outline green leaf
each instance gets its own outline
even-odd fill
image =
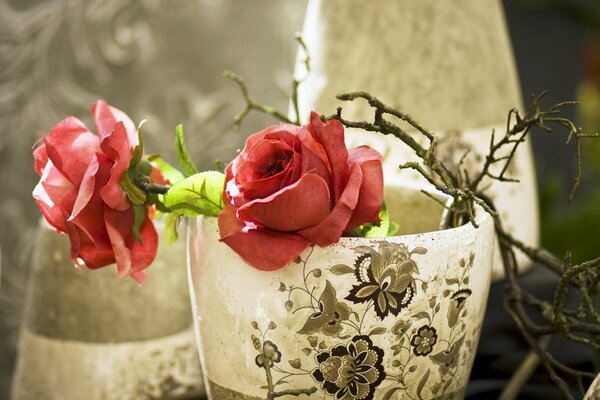
[[[163,203],[171,212],[176,212],[181,215],[190,216],[196,216],[200,215],[209,216],[216,216],[224,207],[222,197],[225,181],[225,175],[219,172],[213,171],[205,171],[191,176],[173,185],[164,196]]]
[[[186,178],[179,170],[178,170],[162,158],[160,155],[155,154],[148,157],[148,160],[155,163],[161,172],[164,177],[172,184],[174,184]]]
[[[197,168],[191,159],[186,147],[184,138],[183,129],[183,125],[178,125],[176,129],[176,152],[180,162],[182,168],[185,175],[189,177],[198,173],[199,172]]]
[[[375,224],[365,224],[361,227],[357,228],[359,232],[362,232],[362,236],[371,238],[392,236],[398,230],[398,225],[390,220],[390,216],[385,203],[382,203],[379,214],[380,222]]]
[[[389,228],[388,229],[387,236],[392,236],[396,235],[400,227],[400,225],[394,221],[392,220],[390,220]]]
[[[136,205],[133,207],[134,211],[134,223],[132,229],[134,235],[139,244],[143,246],[142,239],[140,230],[143,223],[146,217],[146,210],[145,206],[140,205]]]
[[[174,243],[178,238],[178,231],[177,227],[179,218],[181,215],[177,213],[171,213],[166,216],[165,221],[165,239],[167,244],[170,245]]]

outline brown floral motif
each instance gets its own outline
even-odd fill
[[[434,327],[425,325],[418,329],[416,334],[412,337],[411,342],[413,349],[414,354],[418,356],[425,356],[432,352],[433,348],[437,341],[438,336]]]
[[[472,291],[469,289],[462,289],[455,292],[450,298],[450,303],[447,314],[448,324],[450,328],[454,327],[458,321],[460,313],[464,308],[466,303],[466,299],[471,295]]]
[[[396,335],[397,338],[401,337],[404,333],[408,331],[413,322],[409,319],[399,319],[394,325],[391,330],[392,334]]]
[[[274,363],[280,363],[282,355],[277,346],[272,342],[267,340],[263,343],[262,352],[255,358],[255,362],[258,367],[263,368],[265,364],[265,360],[269,360],[269,367],[273,367]]]
[[[339,335],[343,328],[341,322],[347,320],[351,314],[351,310],[345,303],[339,302],[336,297],[336,292],[330,282],[326,281],[325,288],[319,299],[318,308],[307,320],[302,328],[298,333],[303,334],[311,334],[317,332],[322,331],[324,335],[335,337]]]
[[[464,342],[465,336],[463,335],[452,344],[449,349],[430,356],[430,360],[439,366],[440,374],[444,375],[448,374],[449,370],[454,369],[458,364],[460,357],[460,350]]]
[[[316,381],[320,382],[323,389],[336,400],[373,400],[375,389],[386,377],[382,363],[384,354],[383,350],[373,344],[369,336],[355,336],[347,345],[341,344],[331,348],[327,351],[319,352],[316,356],[318,367],[310,373]]]
[[[346,298],[355,303],[361,303],[373,301],[376,314],[382,320],[390,314],[397,316],[401,310],[409,305],[416,292],[415,280],[412,274],[419,273],[417,265],[411,258],[412,254],[424,254],[428,251],[420,246],[410,252],[404,244],[399,244],[381,241],[378,250],[365,246],[361,246],[354,249],[360,254],[355,261],[354,272],[359,284],[353,286]]]

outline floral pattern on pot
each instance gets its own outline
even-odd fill
[[[436,329],[428,325],[424,325],[418,329],[416,334],[412,337],[411,342],[413,349],[414,354],[418,356],[426,356],[432,352],[433,348],[437,341],[437,337]]]
[[[373,344],[372,340],[367,336],[355,336],[347,345],[341,344],[326,351],[320,352],[315,356],[319,366],[310,373],[316,381],[321,383],[322,389],[337,400],[371,400],[376,388],[386,377],[382,363],[384,354],[383,350]]]
[[[355,261],[354,271],[359,284],[353,287],[346,299],[356,303],[362,303],[373,301],[376,314],[382,320],[390,314],[397,316],[401,310],[409,305],[416,293],[416,287],[413,275],[419,273],[416,262],[411,259],[412,254],[426,254],[427,250],[422,247],[415,248],[410,252],[404,244],[398,244],[381,241],[378,250],[365,246],[361,246],[354,249],[360,254]]]
[[[463,352],[475,350],[464,320],[467,312],[466,304],[473,291],[465,286],[469,283],[469,269],[473,266],[474,255],[458,261],[461,273],[455,277],[434,278],[444,280],[446,289],[439,295],[427,296],[430,283],[420,278],[418,266],[412,255],[426,255],[428,251],[423,247],[417,247],[410,251],[405,244],[380,241],[377,249],[365,246],[353,248],[357,255],[353,266],[338,264],[329,269],[331,273],[326,280],[322,268],[312,268],[309,263],[314,247],[304,259],[297,257],[294,262],[302,265],[303,286],[295,286],[279,282],[279,291],[288,294],[283,306],[289,314],[306,313],[303,325],[297,333],[305,336],[309,346],[302,349],[302,354],[292,354],[293,359],[281,362],[284,358],[276,344],[266,338],[278,326],[272,320],[265,330],[261,330],[255,320],[251,324],[260,333],[262,340],[252,334],[253,347],[257,350],[256,365],[266,370],[267,384],[274,390],[279,386],[288,384],[293,377],[309,376],[318,387],[290,390],[297,395],[314,393],[319,389],[329,398],[336,400],[370,400],[376,398],[392,399],[401,394],[408,398],[451,397],[453,392],[461,390],[456,370],[466,362]],[[383,324],[384,319],[401,314],[417,293],[417,283],[420,289],[419,295],[428,307],[418,313],[401,317],[392,325],[385,341],[392,341],[391,352],[386,354],[381,346],[373,343],[376,336],[388,334],[388,329]],[[333,283],[341,275],[354,275],[359,284],[352,284],[348,292],[338,294]],[[360,316],[349,304],[339,300],[344,297],[361,307]],[[366,331],[362,331],[368,317],[377,324]],[[428,359],[429,368],[423,369],[418,366],[422,359]],[[440,338],[439,329],[445,324],[444,336]],[[448,310],[444,313],[440,312],[443,304]],[[319,286],[323,288],[317,297]],[[391,365],[387,372],[385,365]],[[473,332],[480,330],[478,325]]]
[[[335,337],[339,335],[342,330],[342,322],[348,320],[352,310],[344,303],[337,300],[335,290],[329,281],[326,281],[326,285],[324,290],[319,299],[318,306],[318,310],[309,317],[303,327],[298,333],[303,334],[311,334],[317,332],[321,332],[326,335]]]

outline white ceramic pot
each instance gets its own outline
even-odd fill
[[[67,236],[58,234],[45,226],[39,226],[23,324],[20,334],[18,357],[12,388],[12,400],[97,400],[166,399],[192,393],[197,394],[204,392],[191,319],[188,293],[186,289],[185,248],[181,242],[169,247],[164,242],[163,223],[157,223],[160,243],[156,259],[149,268],[146,282],[140,286],[131,278],[118,279],[115,265],[94,271],[74,268],[69,256],[70,250]]]
[[[441,137],[437,155],[450,164],[457,163],[468,148],[472,150],[465,165],[474,174],[480,167],[480,157],[487,153],[492,129],[496,129],[497,136],[505,130],[508,110],[522,104],[511,48],[500,0],[462,0],[458,2],[441,0],[381,0],[375,1],[353,0],[310,0],[302,33],[310,54],[312,71],[300,88],[300,111],[305,121],[311,109],[326,114],[333,114],[338,106],[342,106],[345,119],[373,121],[373,111],[365,101],[341,102],[335,98],[337,94],[354,91],[367,91],[388,104],[409,114]],[[506,229],[528,244],[538,244],[538,214],[535,176],[530,147],[528,142],[520,148],[509,170],[509,176],[520,179],[521,183],[493,183],[490,193],[503,217]],[[349,148],[365,143],[385,154],[385,182],[410,182],[422,188],[430,188],[429,183],[413,171],[398,169],[399,164],[417,159],[409,148],[394,137],[349,130],[346,135]],[[297,77],[305,77],[304,54],[300,52],[296,69]],[[497,252],[493,278],[503,277],[501,258]],[[521,265],[529,264],[524,256],[518,255]]]
[[[600,375],[597,375],[588,389],[585,395],[583,400],[600,400]]]
[[[437,232],[442,208],[416,190],[390,185],[386,190],[386,201],[392,217],[402,228],[402,235],[384,238],[342,238],[338,243],[324,248],[310,247],[292,262],[277,271],[266,272],[253,269],[220,240],[215,217],[193,220],[188,232],[189,274],[193,308],[206,385],[210,399],[265,399],[267,383],[265,364],[270,366],[273,382],[277,391],[313,388],[317,391],[310,398],[345,399],[462,399],[474,357],[486,305],[490,281],[494,244],[493,222],[487,214],[479,213],[479,230],[470,225]]]

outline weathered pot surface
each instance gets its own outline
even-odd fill
[[[310,247],[282,269],[270,273],[253,269],[220,240],[215,218],[193,220],[188,232],[189,274],[193,308],[206,385],[211,399],[266,399],[267,372],[269,368],[276,391],[315,388],[311,398],[366,399],[463,398],[479,336],[490,283],[494,241],[493,221],[483,211],[478,215],[479,230],[470,225],[436,232],[443,208],[416,190],[397,186],[386,187],[386,201],[392,217],[402,228],[402,235],[384,238],[343,238],[336,244],[324,248]]]

